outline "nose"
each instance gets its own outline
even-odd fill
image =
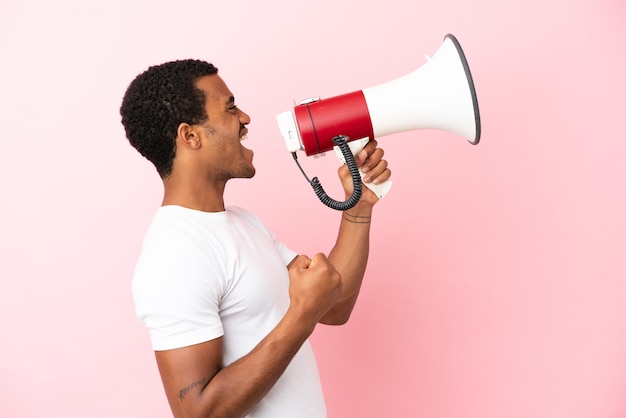
[[[251,121],[251,119],[247,113],[246,113],[242,110],[238,108],[239,112],[239,118],[240,122],[242,125],[246,125],[250,123]]]

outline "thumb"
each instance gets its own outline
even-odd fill
[[[301,270],[308,269],[310,265],[312,260],[307,256],[305,255],[298,255],[296,259],[294,260],[293,267],[295,267],[299,270]]]

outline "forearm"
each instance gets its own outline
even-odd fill
[[[314,330],[314,321],[305,320],[299,315],[290,310],[276,327],[247,355],[219,371],[208,383],[199,396],[198,403],[198,412],[193,416],[208,417],[237,417],[244,416],[274,386],[302,345]]]
[[[361,198],[354,207],[342,213],[342,218],[337,241],[328,258],[342,277],[343,289],[340,299],[330,311],[320,321],[327,324],[344,324],[349,318],[360,290],[369,254],[369,246],[370,224],[374,205],[379,201],[379,197],[366,187],[363,188]],[[370,183],[379,184],[388,180],[391,174],[386,161],[382,159],[384,151],[378,148],[376,139],[370,139],[366,146],[354,157],[361,171],[365,175],[362,180],[365,186]],[[344,188],[346,199],[353,194],[353,180],[346,165],[339,167],[338,173]]]
[[[372,206],[364,205],[358,205],[343,213],[336,243],[329,255],[329,259],[337,271],[341,274],[343,285],[341,297],[335,306],[322,318],[321,323],[341,325],[348,320],[357,299],[362,283],[369,255],[369,240],[372,211]]]

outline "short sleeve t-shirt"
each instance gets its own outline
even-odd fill
[[[289,307],[289,277],[286,265],[297,255],[273,236],[258,218],[243,208],[230,207],[224,212],[209,213],[176,206],[163,206],[157,211],[145,237],[141,254],[136,266],[132,287],[136,313],[149,331],[154,350],[159,351],[183,347],[223,337],[225,367],[250,352],[280,321]],[[308,340],[299,351],[275,386],[248,416],[253,417],[325,417],[326,415],[317,366]]]

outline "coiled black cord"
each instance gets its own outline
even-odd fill
[[[360,199],[362,194],[362,186],[361,177],[354,157],[348,145],[349,137],[341,135],[333,138],[333,142],[339,147],[343,155],[351,175],[353,182],[353,191],[351,197],[345,201],[341,202],[334,199],[327,195],[317,177],[315,177],[310,181],[297,161],[296,152],[292,153],[300,170],[308,182],[310,183],[319,199],[323,204],[332,209],[343,211],[350,209],[356,205]]]

